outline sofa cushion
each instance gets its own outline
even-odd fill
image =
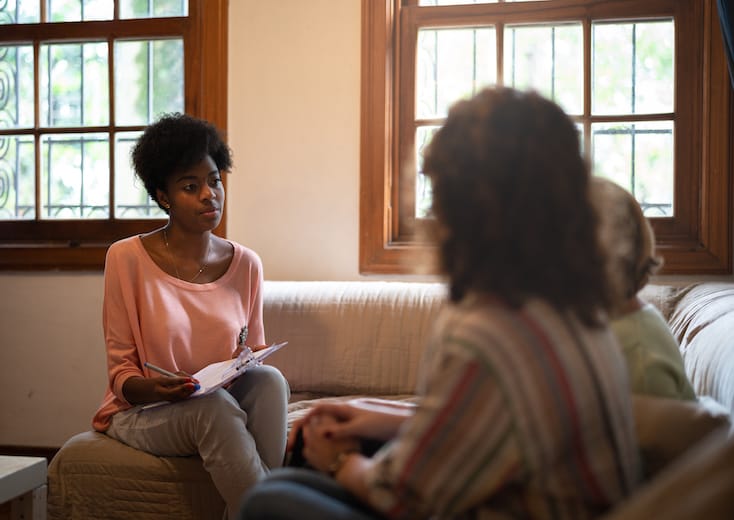
[[[680,288],[670,285],[648,284],[641,290],[639,297],[643,300],[654,305],[661,313],[666,320],[670,320],[671,315],[678,303]]]
[[[291,402],[288,407],[288,425],[289,431],[295,422],[303,418],[314,406],[318,404],[347,402],[351,400],[366,397],[362,395],[350,395],[346,396],[340,396],[320,397],[310,396]],[[403,395],[377,396],[370,396],[370,398],[382,399],[407,403],[415,403],[418,399],[415,394],[405,394]]]

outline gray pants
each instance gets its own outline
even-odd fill
[[[184,456],[198,454],[226,504],[229,518],[236,519],[243,494],[255,483],[264,477],[268,470],[282,465],[287,435],[287,405],[290,393],[288,385],[281,373],[274,367],[263,365],[249,369],[226,390],[220,389],[208,395],[145,410],[138,406],[114,415],[106,434],[132,447],[159,456]]]

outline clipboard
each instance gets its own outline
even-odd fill
[[[285,341],[280,343],[276,343],[257,351],[253,351],[247,346],[237,358],[209,364],[191,376],[199,381],[200,388],[191,394],[187,399],[194,398],[208,394],[226,385],[244,373],[250,368],[261,364],[264,359],[289,343]],[[160,401],[143,405],[139,411],[175,403],[170,401]]]
[[[254,352],[248,347],[236,358],[215,363],[208,365],[191,376],[199,381],[200,387],[198,390],[192,393],[190,397],[195,397],[207,394],[227,384],[245,372],[248,368],[261,364],[264,359],[287,344],[289,342],[285,341],[280,343],[273,344],[265,348]]]

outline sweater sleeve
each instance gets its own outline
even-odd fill
[[[131,294],[130,272],[128,272],[126,258],[121,254],[120,248],[113,245],[108,252],[105,265],[104,284],[103,319],[103,328],[106,346],[109,387],[115,396],[123,402],[127,403],[122,391],[123,384],[129,378],[135,376],[143,376],[140,357],[135,341],[134,334],[131,325],[131,320],[136,320],[134,299]]]

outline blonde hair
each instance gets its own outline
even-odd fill
[[[590,184],[590,198],[596,209],[599,221],[598,235],[601,246],[607,257],[607,274],[611,283],[615,303],[614,307],[618,309],[622,304],[632,298],[648,283],[649,279],[662,265],[662,258],[656,255],[654,233],[638,202],[629,191],[610,180],[595,176]]]

